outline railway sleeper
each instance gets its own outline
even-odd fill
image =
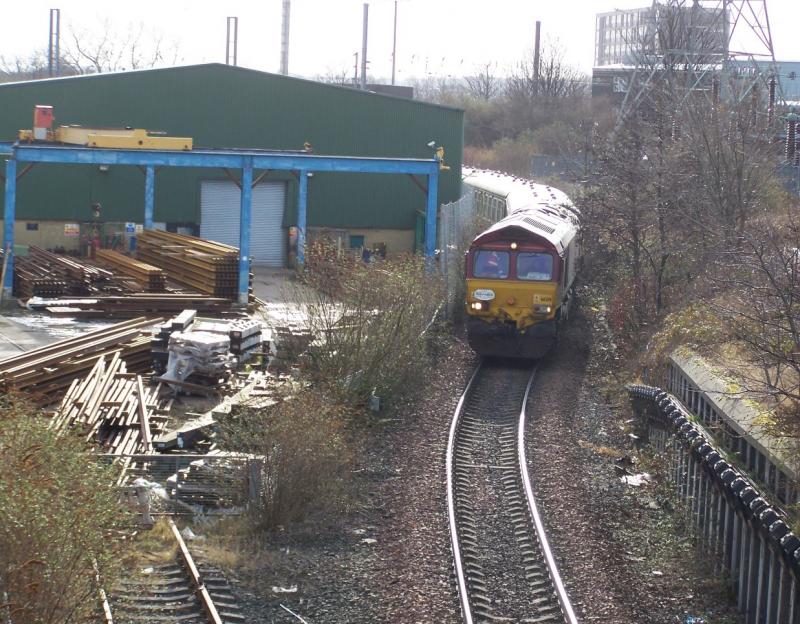
[[[141,622],[147,624],[173,624],[177,623],[198,624],[205,624],[207,619],[199,610],[196,614],[188,615],[165,614],[162,616],[150,614],[151,615],[126,615],[122,621],[127,623],[132,622]]]
[[[142,594],[125,596],[121,596],[118,600],[119,604],[129,605],[135,608],[150,608],[151,604],[155,608],[163,608],[163,604],[175,605],[185,603],[187,604],[196,603],[193,593],[184,588],[181,593],[168,596],[164,595]]]
[[[128,584],[122,586],[116,590],[115,594],[122,597],[131,596],[138,596],[147,593],[152,595],[168,597],[183,593],[187,590],[185,581],[182,583],[169,584],[169,586],[163,585],[155,586],[151,584],[128,585]]]
[[[543,615],[538,617],[532,618],[527,618],[520,620],[520,624],[542,624],[548,622],[563,622],[563,615],[560,610],[556,613]]]
[[[525,574],[526,580],[530,583],[535,583],[541,581],[546,581],[549,585],[550,581],[549,575],[539,570],[528,570]]]
[[[472,580],[474,578],[485,579],[485,575],[481,566],[477,562],[471,561],[473,562],[464,562],[464,565],[467,571],[466,575],[468,580]]]

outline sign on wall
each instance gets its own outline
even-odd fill
[[[80,233],[80,225],[76,223],[64,223],[64,236],[70,238],[74,238],[79,237]]]

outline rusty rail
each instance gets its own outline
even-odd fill
[[[178,544],[181,557],[191,578],[194,588],[195,593],[208,617],[211,624],[223,624],[223,621],[218,612],[205,585],[198,569],[176,525],[172,519],[168,519],[169,524],[173,534]]]

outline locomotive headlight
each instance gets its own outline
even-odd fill
[[[544,314],[546,315],[551,313],[552,307],[548,305],[534,304],[533,308],[535,313],[540,314]]]
[[[470,303],[470,308],[477,311],[480,311],[484,309],[484,305],[489,305],[482,302],[478,301]]]
[[[512,250],[516,250],[517,248],[517,244],[516,242],[512,242],[510,245],[510,247]]]

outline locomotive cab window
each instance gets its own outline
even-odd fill
[[[545,253],[534,253],[520,252],[517,256],[517,276],[519,280],[540,281],[551,281],[553,277],[553,259],[552,255]]]
[[[509,271],[509,253],[503,251],[481,250],[476,252],[473,268],[474,277],[479,278],[485,278],[504,279],[508,277]]]

